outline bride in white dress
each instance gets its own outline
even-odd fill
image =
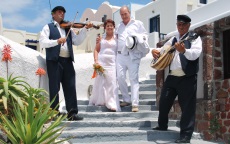
[[[103,75],[97,75],[95,79],[93,87],[92,94],[89,101],[89,105],[103,106],[105,105],[109,110],[113,112],[117,111],[121,111],[118,95],[117,77],[116,74],[116,62],[117,46],[117,42],[116,38],[114,34],[115,23],[113,20],[109,19],[104,23],[104,27],[106,31],[106,35],[104,39],[103,37],[100,42],[96,45],[94,52],[94,61],[96,64],[100,64],[105,70]]]

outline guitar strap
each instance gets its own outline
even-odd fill
[[[174,45],[177,41],[177,39],[174,35],[174,38],[173,38],[171,46],[175,46]],[[188,36],[189,32],[188,32],[184,35],[183,36],[180,40],[181,42],[183,40]],[[170,68],[171,62],[169,65],[169,74],[171,72]],[[175,48],[173,52],[175,52],[176,49]]]
[[[177,41],[176,37],[174,35],[174,38],[173,38],[171,46],[173,46]],[[170,68],[171,62],[169,65],[169,74],[171,72]],[[175,51],[174,49],[173,54]]]

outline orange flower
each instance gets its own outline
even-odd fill
[[[95,69],[91,78],[95,78],[97,75],[97,73]]]
[[[36,70],[36,75],[37,75],[41,76],[46,74],[46,71],[42,68],[38,68],[37,72]]]
[[[2,51],[2,55],[3,55],[2,61],[7,61],[5,62],[11,61],[12,61],[11,53],[12,55],[11,46],[9,44],[5,44],[7,45],[4,45],[4,47]]]
[[[104,77],[104,72],[105,70],[101,65],[97,64],[93,64],[94,70],[92,77],[93,78],[95,78],[99,73],[99,75],[103,75]]]

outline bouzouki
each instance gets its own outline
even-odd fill
[[[153,59],[150,65],[151,67],[157,70],[162,70],[166,68],[170,64],[174,57],[175,49],[176,51],[175,47],[175,43],[173,46],[164,46],[163,48],[163,52],[159,57],[155,59],[155,58]],[[186,40],[190,42],[191,42],[199,37],[198,36],[196,33],[191,34],[193,35],[189,35],[185,38],[180,40],[179,43],[183,43]]]

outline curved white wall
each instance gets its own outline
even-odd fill
[[[102,4],[98,9],[96,13],[95,14],[95,21],[102,21],[102,17],[105,15],[107,15],[107,19],[112,19],[112,15],[113,13],[112,9],[109,5],[105,4]]]
[[[35,73],[40,66],[46,70],[46,66],[45,59],[44,55],[39,52],[38,52],[27,47],[17,43],[0,35],[0,57],[2,57],[2,50],[5,44],[9,44],[11,46],[12,52],[12,61],[8,63],[8,68],[9,72],[8,74],[12,74],[13,72],[13,76],[21,76],[26,78],[25,81],[29,83],[32,87],[37,88],[38,88],[39,80],[39,78]],[[1,61],[0,62],[0,76],[6,78],[7,74],[6,75],[6,63]],[[41,77],[41,87],[47,90],[48,90],[48,80],[47,75]]]
[[[83,13],[80,20],[81,22],[85,22],[86,20],[87,17],[89,21],[94,21],[95,19],[95,12],[97,11],[89,8],[87,8]]]

